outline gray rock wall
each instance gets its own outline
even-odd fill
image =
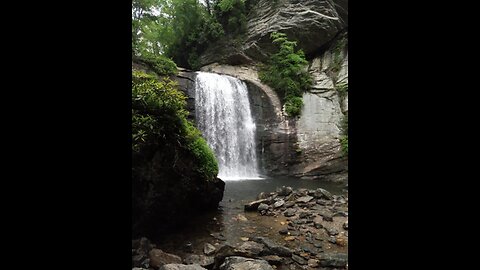
[[[233,39],[230,37],[226,37],[215,44],[212,44],[200,58],[201,65],[205,65],[217,62],[234,65],[243,64],[249,64],[258,61],[264,61],[275,48],[271,43],[270,36],[272,32],[279,31],[287,34],[290,39],[298,40],[299,47],[307,54],[313,53],[334,38],[337,34],[348,26],[348,0],[278,0],[274,2],[270,0],[259,0],[248,15],[247,30],[244,39]]]

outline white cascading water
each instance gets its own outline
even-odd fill
[[[226,76],[212,73],[201,72],[197,72],[195,84],[195,100],[196,120],[198,128],[202,131],[203,135],[216,155],[219,165],[219,172],[218,177],[224,180],[259,179],[256,151],[255,135],[256,131],[256,127],[252,117],[246,84],[238,79],[230,76]]]

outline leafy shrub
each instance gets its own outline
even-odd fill
[[[147,64],[151,68],[159,75],[174,75],[178,73],[177,67],[175,63],[170,59],[164,56],[160,55],[152,56],[154,55],[146,55],[141,58],[141,60]]]
[[[185,110],[186,102],[186,97],[182,92],[177,89],[177,84],[164,76],[159,82],[154,76],[136,70],[132,74],[132,148],[134,155],[142,157],[148,156],[153,151],[162,149],[166,152],[176,152],[168,149],[182,148],[195,158],[195,165],[192,169],[203,175],[207,179],[213,179],[218,173],[218,164],[213,152],[202,137],[200,131],[190,122],[185,118],[189,113]]]
[[[278,45],[279,48],[277,52],[271,56],[267,65],[262,67],[259,74],[261,81],[271,86],[278,93],[284,97],[285,108],[286,112],[289,116],[297,116],[300,114],[303,103],[301,98],[304,91],[305,91],[311,87],[312,81],[311,75],[307,72],[308,63],[302,50],[294,51],[297,43],[287,39],[286,34],[274,32],[275,33],[270,34],[274,44]]]
[[[188,148],[193,154],[199,162],[199,167],[198,171],[203,174],[208,178],[215,177],[218,173],[218,165],[217,161],[213,152],[205,140],[201,135],[200,131],[196,128],[188,121],[184,121],[184,127],[186,131],[186,138],[188,142]]]
[[[288,98],[286,99],[285,108],[286,113],[291,116],[300,115],[303,104],[303,101],[301,97],[293,96],[295,97]]]

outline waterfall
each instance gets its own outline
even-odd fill
[[[224,180],[259,179],[258,164],[256,153],[256,145],[255,140],[256,126],[252,117],[246,84],[238,79],[233,77],[220,75],[212,73],[197,72],[195,84],[195,101],[196,119],[197,125],[210,146],[216,155],[219,165],[219,173],[218,177]]]

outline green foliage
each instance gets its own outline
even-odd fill
[[[161,53],[161,46],[157,41],[160,36],[159,25],[158,21],[159,17],[155,15],[155,10],[163,0],[132,0],[132,51],[135,56],[140,56],[148,53],[153,54],[157,54]]]
[[[295,116],[300,115],[303,104],[303,101],[301,97],[293,96],[288,98],[287,97],[285,104],[285,110],[287,114],[291,116]]]
[[[341,82],[343,83],[336,84],[335,87],[338,92],[341,99],[342,100],[347,95],[348,91],[348,83],[346,82]]]
[[[347,135],[340,137],[340,141],[343,153],[346,155],[348,155],[348,135]]]
[[[247,20],[246,16],[247,12],[247,8],[244,0],[220,0],[215,8],[215,15],[218,20],[223,26],[225,33],[233,35],[244,33],[246,30]]]
[[[312,81],[311,75],[307,72],[308,63],[302,50],[294,51],[297,43],[287,39],[286,34],[274,32],[270,35],[274,43],[279,47],[278,52],[272,55],[267,65],[262,67],[259,74],[261,81],[269,85],[281,95],[283,95],[287,114],[290,116],[297,116],[300,114],[303,103],[301,98],[304,91],[305,91],[311,87]]]
[[[209,178],[214,177],[218,174],[218,165],[217,161],[213,152],[205,140],[201,135],[200,131],[196,128],[188,121],[184,121],[184,127],[186,131],[186,138],[188,142],[188,149],[191,151],[198,161],[199,167],[198,171],[204,175]]]
[[[158,75],[175,75],[179,72],[178,71],[176,64],[170,59],[162,55],[152,55],[148,54],[140,59],[142,60],[142,61],[149,65],[149,67],[153,69]]]
[[[172,1],[171,7],[166,12],[170,15],[166,21],[166,27],[170,27],[172,35],[170,39],[165,41],[166,46],[165,53],[178,63],[179,65],[194,69],[198,68],[199,63],[198,56],[208,47],[209,43],[214,42],[224,34],[222,25],[213,17],[208,12],[204,7],[195,0]]]
[[[166,152],[175,152],[177,148],[183,149],[192,155],[196,161],[193,169],[208,179],[213,179],[218,173],[218,164],[212,151],[202,137],[200,131],[194,127],[195,126],[186,119],[188,113],[185,109],[186,103],[186,97],[182,92],[177,89],[177,84],[164,76],[159,82],[154,76],[138,71],[133,71],[132,76],[132,149],[135,156],[146,156],[156,149],[162,149]]]
[[[132,45],[134,56],[146,58],[152,55],[164,55],[169,57],[182,67],[192,68],[198,66],[198,56],[207,48],[210,43],[215,41],[224,35],[224,31],[223,27],[212,14],[210,14],[209,10],[197,0],[134,0],[132,3]]]
[[[176,89],[177,83],[167,78],[164,78],[160,81],[158,81],[151,75],[146,74],[142,72],[134,71],[132,78],[132,109],[139,110],[155,115],[166,114],[178,114],[185,117],[187,113],[184,109],[186,102],[186,98],[184,94]]]

